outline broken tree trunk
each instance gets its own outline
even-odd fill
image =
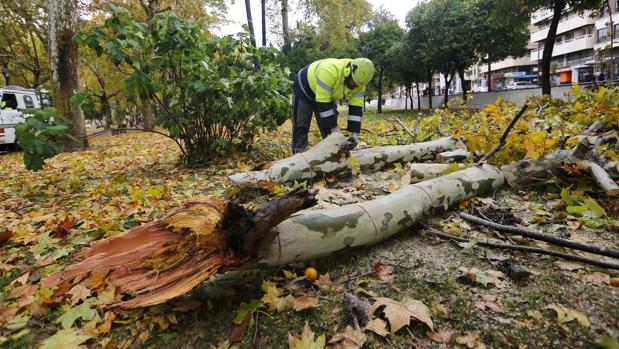
[[[593,161],[584,159],[574,154],[581,153],[578,147],[571,150],[561,150],[533,160],[526,159],[510,164],[502,166],[501,170],[510,186],[515,187],[525,187],[537,184],[549,179],[560,170],[565,165],[574,165],[584,171],[588,171],[594,178],[599,186],[605,191],[608,196],[619,196],[619,187],[610,176],[606,170]]]
[[[465,149],[457,149],[455,150],[447,151],[437,154],[436,158],[436,162],[443,163],[462,162],[473,158],[473,154]]]
[[[460,170],[465,168],[465,164],[452,164],[420,163],[411,163],[409,165],[411,174],[410,179],[411,184],[417,183],[442,176],[448,171],[455,166]]]
[[[242,187],[264,187],[276,183],[284,183],[299,180],[308,180],[326,175],[331,175],[350,170],[351,166],[348,160],[347,140],[345,136],[340,133],[333,133],[313,147],[303,153],[296,154],[288,158],[263,165],[253,171],[234,174],[228,177],[233,184]],[[445,137],[432,141],[407,145],[374,147],[350,152],[350,157],[355,158],[361,171],[376,171],[390,164],[398,162],[420,162],[434,160],[437,153],[464,147],[464,145],[460,140],[449,137]]]
[[[257,245],[273,238],[272,228],[294,212],[311,206],[315,203],[314,194],[304,190],[297,190],[273,200],[253,213],[238,205],[217,200],[195,201],[187,202],[161,219],[129,230],[122,234],[98,241],[76,254],[81,261],[49,276],[42,284],[54,291],[54,298],[63,299],[72,287],[83,280],[103,279],[103,287],[112,286],[119,288],[121,294],[132,298],[117,302],[113,305],[128,308],[140,307],[158,304],[186,293],[224,267],[236,266],[245,262],[252,257]]]
[[[373,244],[383,240],[409,227],[426,215],[430,214],[434,208],[446,208],[468,198],[487,193],[503,185],[504,177],[496,167],[489,165],[473,167],[444,176],[405,187],[391,194],[372,201],[347,205],[333,209],[314,210],[298,212],[278,225],[276,229],[279,235],[273,242],[261,251],[259,263],[269,265],[278,265],[318,258],[349,247],[355,247]]]

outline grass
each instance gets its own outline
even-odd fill
[[[375,246],[346,251],[318,260],[285,267],[300,275],[309,264],[339,283],[339,289],[325,294],[318,308],[299,311],[287,310],[279,313],[260,311],[257,322],[251,324],[239,344],[240,348],[251,348],[255,338],[256,348],[287,348],[289,334],[298,335],[307,321],[317,335],[325,334],[328,339],[348,324],[341,298],[346,291],[372,302],[357,287],[379,296],[400,300],[411,297],[431,308],[434,302],[449,309],[447,315],[434,309],[432,317],[436,328],[451,328],[455,334],[446,347],[460,347],[456,339],[470,331],[480,331],[480,340],[489,348],[549,347],[556,348],[592,348],[602,335],[619,336],[619,290],[611,286],[583,281],[582,276],[599,270],[587,268],[570,272],[556,267],[554,258],[528,254],[488,250],[477,247],[469,255],[453,243],[438,240],[422,233],[425,226],[441,229],[456,219],[448,212],[428,218],[423,226],[417,226]],[[253,151],[203,169],[187,169],[178,166],[178,152],[173,145],[152,135],[134,134],[101,137],[92,142],[92,149],[78,154],[62,154],[51,160],[49,169],[37,174],[24,171],[19,153],[0,155],[0,171],[11,174],[0,180],[0,230],[25,228],[33,237],[50,229],[36,218],[48,213],[60,217],[67,212],[81,215],[82,224],[71,234],[71,239],[47,248],[45,253],[51,254],[59,247],[77,247],[95,237],[114,234],[158,217],[185,200],[194,198],[234,196],[241,203],[256,205],[269,199],[262,190],[235,190],[227,184],[225,176],[238,170],[245,170],[262,162],[289,156],[289,124],[285,124],[279,131],[261,137]],[[111,332],[87,343],[91,347],[101,347],[98,341],[108,339],[107,347],[182,348],[208,348],[210,344],[216,347],[229,336],[235,312],[241,303],[261,298],[263,294],[260,288],[262,280],[282,278],[281,268],[248,273],[228,284],[203,285],[194,291],[193,297],[201,301],[202,306],[188,312],[173,312],[166,306],[128,312],[119,317]],[[507,281],[504,288],[465,285],[457,282],[461,267],[485,270],[496,269],[487,258],[511,258],[534,274],[528,282]],[[416,320],[409,327],[385,338],[366,332],[368,339],[363,348],[441,347],[426,336],[427,327]],[[529,201],[524,202],[521,193],[505,189],[493,195],[494,203],[510,209],[516,217],[523,218],[553,206],[553,201],[542,195],[529,195]],[[4,343],[2,347],[15,348],[35,347],[58,330],[54,322],[61,313],[57,306],[40,317],[33,316],[27,327],[32,330],[28,335]],[[366,113],[364,126],[375,134],[392,132],[397,126],[388,120],[398,117],[410,128],[414,127],[417,112],[386,109],[381,117]],[[545,307],[556,303],[584,312],[592,323],[586,329],[573,321],[559,324],[555,313]],[[0,261],[17,252],[19,267],[27,267],[32,245],[2,245]],[[619,237],[615,232],[578,229],[577,233],[587,234],[595,243],[618,246]],[[377,137],[373,142],[369,134],[362,134],[362,140],[371,145],[409,142],[410,138],[400,129],[395,134]],[[355,277],[372,271],[377,261],[395,266],[393,281],[381,282],[371,274],[359,278]],[[0,297],[3,301],[12,288],[9,284],[22,274],[19,268],[0,273]],[[474,303],[485,294],[495,295],[500,308],[496,311],[478,309]],[[494,240],[496,236],[470,226],[461,230],[463,236]],[[170,192],[164,197],[154,197],[151,188],[164,186]],[[176,323],[159,324],[161,316],[175,314]],[[368,178],[369,187],[382,185],[383,179]],[[317,143],[318,133],[314,125],[310,135],[310,143]],[[69,257],[57,260],[58,268],[69,262]],[[11,332],[0,330],[0,336],[11,336]],[[144,333],[148,334],[144,342],[137,339]]]

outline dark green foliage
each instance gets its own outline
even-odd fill
[[[17,124],[15,128],[15,133],[20,146],[23,150],[24,163],[27,169],[37,171],[42,169],[45,160],[54,156],[64,150],[63,140],[71,139],[67,132],[69,120],[57,117],[57,113],[56,109],[51,107],[39,110],[30,110],[26,112],[33,114],[26,118],[24,122]]]
[[[156,16],[148,23],[137,21],[126,10],[112,6],[112,15],[103,25],[78,34],[78,42],[109,58],[122,69],[128,72],[123,88],[129,97],[137,99],[150,97],[157,101],[158,107],[157,123],[167,129],[171,137],[176,140],[187,163],[204,163],[234,150],[246,150],[252,143],[255,135],[262,130],[272,130],[283,123],[289,115],[288,95],[290,90],[289,71],[276,63],[276,50],[253,47],[245,35],[237,39],[230,36],[219,38],[210,38],[193,22],[183,20],[173,13],[163,13]]]

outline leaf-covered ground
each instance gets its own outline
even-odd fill
[[[192,294],[168,304],[132,311],[112,311],[104,308],[109,292],[90,293],[97,285],[86,285],[72,290],[72,299],[62,304],[50,304],[50,291],[39,285],[46,276],[70,263],[72,254],[95,239],[110,236],[162,216],[168,210],[191,198],[232,198],[252,208],[270,198],[268,193],[256,190],[240,190],[230,187],[224,176],[289,154],[289,123],[276,132],[260,136],[253,151],[204,168],[188,169],[179,165],[179,153],[173,142],[154,134],[131,133],[94,138],[88,151],[59,155],[49,160],[43,172],[26,172],[17,151],[0,156],[0,346],[10,348],[71,348],[81,344],[91,347],[128,348],[185,348],[226,347],[226,341],[240,340],[240,348],[283,348],[321,342],[367,348],[399,347],[434,348],[540,348],[592,348],[599,339],[619,337],[619,288],[611,286],[611,271],[539,255],[491,250],[439,240],[426,233],[432,229],[477,240],[506,241],[510,239],[535,246],[539,243],[506,236],[463,222],[450,211],[437,213],[424,222],[390,240],[362,250],[351,250],[313,262],[276,269],[243,272],[197,288]],[[455,210],[478,208],[501,219],[514,219],[534,229],[576,240],[619,248],[619,235],[614,228],[619,210],[617,203],[598,197],[611,223],[600,229],[589,229],[576,217],[566,214],[557,187],[545,192],[519,192],[505,188],[489,197],[470,200]],[[384,195],[405,184],[407,167],[397,166],[381,173],[342,180],[329,188],[318,182],[320,206],[340,205]],[[415,128],[416,112],[388,112],[382,117],[367,115],[361,146],[410,142],[410,137],[391,119],[398,116],[411,130]],[[341,299],[346,292],[377,307],[371,323],[364,333],[357,331]],[[532,274],[524,280],[516,281],[501,271],[502,261],[511,259]],[[309,265],[317,269],[321,278],[312,285],[297,278]],[[313,129],[309,142],[317,142],[317,130]]]

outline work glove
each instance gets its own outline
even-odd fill
[[[352,150],[357,146],[358,142],[358,134],[354,133],[352,133],[352,134],[348,139],[348,149],[351,150]]]

